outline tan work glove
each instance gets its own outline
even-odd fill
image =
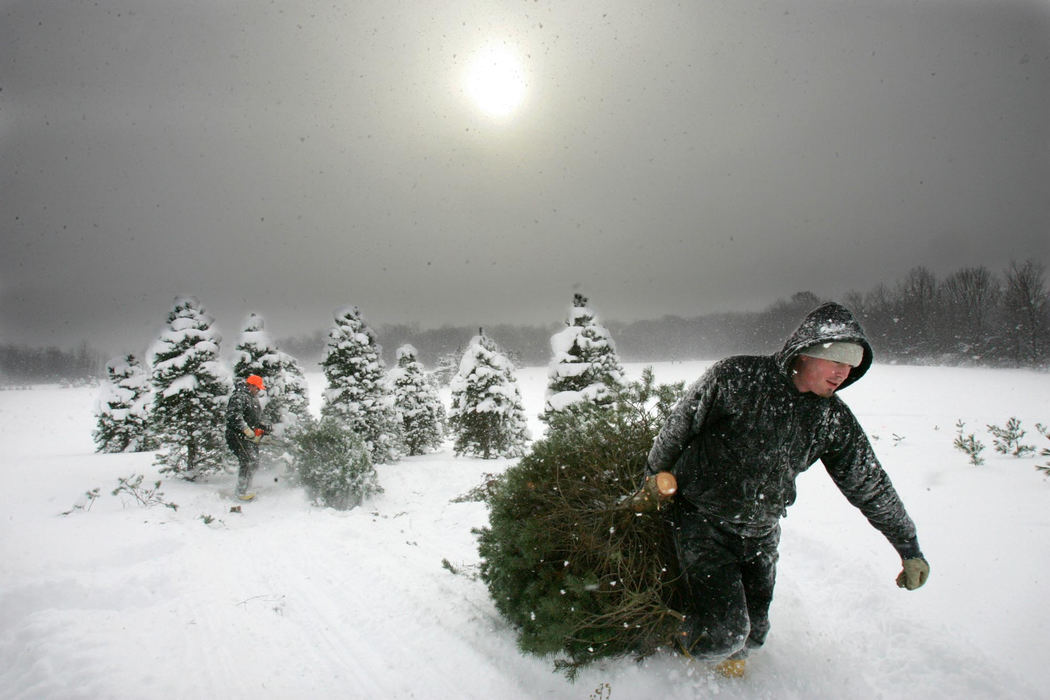
[[[896,580],[897,585],[908,590],[914,590],[922,586],[929,577],[930,568],[924,557],[920,557],[905,559],[902,563],[903,568]]]
[[[247,427],[242,431],[246,438],[253,442],[258,442],[259,438],[256,434],[254,430],[249,427]]]

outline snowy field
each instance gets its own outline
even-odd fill
[[[1019,417],[1032,445],[1047,446],[1033,424],[1050,424],[1050,374],[1031,371],[877,366],[843,395],[864,424],[915,521],[932,570],[929,584],[913,593],[894,587],[900,563],[891,547],[838,493],[818,464],[799,479],[799,500],[785,521],[777,593],[771,610],[772,632],[741,681],[717,678],[705,667],[666,653],[637,664],[628,658],[587,668],[574,684],[552,672],[551,660],[519,655],[513,631],[497,615],[483,583],[475,578],[478,556],[471,530],[488,522],[484,505],[451,501],[510,463],[453,457],[449,450],[378,467],[383,493],[350,513],[316,508],[274,468],[257,475],[258,500],[230,513],[234,475],[220,475],[207,484],[165,480],[160,489],[179,509],[141,506],[128,496],[110,496],[119,478],[138,473],[156,481],[151,454],[95,455],[91,437],[95,389],[40,387],[0,392],[0,698],[485,698],[676,699],[697,698],[1047,698],[1050,680],[1045,648],[1050,621],[1050,481],[1033,468],[1047,457],[1018,459],[995,454],[985,427]],[[518,374],[534,435],[539,433],[546,368],[526,368]],[[987,445],[985,466],[974,467],[952,444],[959,418]],[[660,382],[696,379],[707,363],[655,364]],[[96,486],[102,495],[86,510],[68,511]],[[314,409],[318,408],[322,377],[310,374]],[[641,365],[628,365],[628,374],[638,377]]]

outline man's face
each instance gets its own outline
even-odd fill
[[[825,398],[832,396],[837,389],[848,376],[852,368],[849,364],[818,358],[801,355],[795,361],[795,373],[792,378],[797,389],[802,393],[811,392]]]

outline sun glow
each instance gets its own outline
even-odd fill
[[[492,44],[478,51],[471,59],[466,71],[464,86],[467,94],[484,113],[496,117],[507,117],[518,108],[524,100],[526,89],[526,83],[524,67],[516,52],[505,44]]]

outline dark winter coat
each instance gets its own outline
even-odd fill
[[[256,397],[251,391],[246,383],[241,382],[237,384],[227,404],[226,419],[226,437],[228,441],[232,438],[243,437],[243,431],[247,428],[253,429],[266,427],[262,422],[262,412],[260,403]]]
[[[678,481],[680,506],[693,510],[741,536],[758,537],[770,532],[796,498],[795,478],[819,459],[845,497],[865,515],[905,559],[920,554],[915,527],[853,413],[836,394],[828,398],[798,391],[792,380],[793,361],[802,349],[832,340],[858,343],[864,348],[863,362],[852,370],[840,389],[860,379],[872,364],[872,350],[862,330],[849,311],[838,304],[826,304],[810,313],[777,354],[770,356],[736,356],[718,362],[687,390],[653,444],[648,460],[648,472],[673,471]]]

